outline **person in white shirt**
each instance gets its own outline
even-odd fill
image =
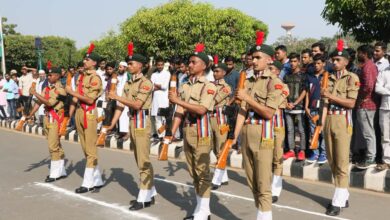
[[[158,116],[158,112],[160,108],[166,108],[169,106],[168,93],[170,78],[171,75],[169,71],[164,70],[164,60],[161,58],[156,58],[156,71],[151,76],[151,80],[153,84],[153,95],[151,111],[152,128],[153,137],[157,137],[158,134],[158,138],[164,138],[165,131],[160,133],[158,131],[165,123],[165,118],[162,116]]]
[[[117,138],[120,138],[125,141],[129,138],[129,120],[130,122],[128,115],[129,107],[125,106],[120,116],[119,121],[119,137]],[[117,78],[118,82],[117,87],[117,95],[121,97],[123,90],[126,83],[130,78],[128,72],[126,72],[128,66],[127,63],[123,61],[119,63],[118,70],[118,74]]]
[[[381,105],[379,109],[379,121],[382,139],[382,144],[383,152],[382,159],[384,163],[382,164],[377,164],[376,169],[380,171],[390,169],[390,68],[379,73],[376,83],[375,88],[376,93],[382,96],[381,101]]]
[[[101,60],[99,64],[99,68],[96,71],[97,74],[101,79],[103,90],[105,90],[107,83],[105,74],[106,74],[105,70],[106,66],[106,60]],[[105,99],[105,93],[103,92],[101,96],[97,99],[97,105],[96,105],[98,113],[98,118],[104,117],[103,116],[104,112],[104,108],[105,108],[107,103]],[[98,125],[98,129],[100,129],[102,124],[103,123],[99,123]]]
[[[210,82],[214,82],[215,80],[214,76],[214,72],[212,70],[213,61],[213,57],[210,55],[208,55],[209,60],[209,64],[207,70],[209,71],[206,74],[206,79]]]
[[[44,70],[40,70],[38,71],[39,75],[39,83],[36,84],[36,90],[38,94],[40,94],[42,93],[43,85],[44,83],[48,83],[46,79],[46,74]],[[42,127],[43,125],[43,120],[45,115],[44,106],[45,105],[40,105],[39,109],[38,109],[37,113],[38,125],[39,123]],[[35,96],[34,98],[36,99]]]
[[[19,107],[22,107],[23,105],[24,111],[24,115],[27,115],[29,110],[28,104],[30,96],[29,90],[32,84],[33,80],[33,73],[37,72],[36,71],[36,69],[32,68],[28,68],[27,66],[23,66],[21,70],[22,75],[19,79],[19,96],[20,94],[19,101]]]
[[[374,56],[374,61],[378,69],[378,73],[381,73],[379,72],[383,71],[389,67],[389,63],[388,59],[385,58],[386,50],[387,50],[387,46],[385,43],[381,42],[377,42],[375,45]]]

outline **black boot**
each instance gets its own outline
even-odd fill
[[[278,200],[278,196],[272,196],[272,203],[276,203]]]
[[[338,207],[331,205],[327,208],[327,210],[325,214],[331,216],[335,216],[339,215],[341,211],[341,207]]]
[[[74,192],[79,194],[88,192],[94,190],[94,187],[90,188],[84,187],[82,186],[78,188],[75,190],[76,191]]]
[[[151,198],[151,202],[150,200],[151,205],[154,205],[155,204],[155,200],[154,196],[152,197]],[[136,202],[138,201],[136,200],[131,200],[130,202],[130,206],[131,206]]]
[[[129,208],[129,210],[134,211],[140,210],[141,209],[146,208],[151,206],[151,202],[134,202]]]

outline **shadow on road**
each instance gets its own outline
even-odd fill
[[[105,180],[105,185],[107,185],[111,183],[112,182],[116,182],[122,187],[128,191],[129,193],[130,194],[136,198],[137,198],[138,192],[138,186],[137,182],[134,181],[133,175],[128,174],[123,171],[123,168],[111,168],[111,173],[109,177]],[[138,176],[138,172],[137,174],[133,174]]]
[[[35,169],[43,166],[47,166],[49,165],[51,160],[50,161],[50,157],[47,157],[45,158],[40,161],[39,162],[30,164],[26,170],[23,171],[25,172],[29,172]]]
[[[330,200],[329,198],[325,198],[308,192],[296,186],[291,184],[284,180],[283,181],[283,190],[290,191],[288,192],[294,193],[301,196],[308,198],[326,208]]]

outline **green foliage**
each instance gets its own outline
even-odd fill
[[[18,69],[25,64],[32,67],[37,67],[38,57],[35,48],[35,37],[26,35],[9,35],[5,37],[5,47],[6,63],[7,69]],[[65,38],[53,36],[42,37],[43,63],[45,67],[47,60],[51,61],[53,66],[67,67],[74,64],[82,58],[78,56],[75,56],[76,52],[75,41]]]
[[[338,24],[344,33],[350,33],[360,42],[383,41],[387,43],[390,41],[390,24],[389,20],[390,14],[390,0],[326,0],[324,9],[322,13],[322,17],[331,24]]]
[[[307,48],[311,49],[311,45],[316,42],[320,42],[324,43],[325,46],[327,51],[331,52],[332,51],[336,48],[337,41],[340,37],[341,38],[345,41],[345,46],[350,48],[354,48],[356,50],[359,45],[360,45],[355,39],[352,35],[340,36],[337,34],[332,37],[322,37],[321,39],[309,38],[300,39],[296,37],[291,37],[283,36],[278,38],[273,45],[275,47],[279,45],[284,45],[287,47],[288,53],[293,52],[295,52],[300,53],[303,49]]]
[[[202,42],[206,44],[206,53],[215,54],[221,56],[232,55],[237,57],[255,42],[255,30],[261,30],[268,34],[268,27],[263,23],[233,8],[219,9],[214,8],[211,4],[205,3],[195,3],[189,0],[174,0],[166,4],[150,9],[142,8],[133,16],[129,18],[120,25],[120,31],[117,35],[111,32],[105,37],[95,43],[96,47],[96,51],[109,59],[123,59],[127,52],[125,47],[130,41],[134,42],[136,53],[142,53],[148,56],[161,56],[165,58],[188,55],[192,53],[196,42]]]
[[[1,19],[3,30],[3,34],[6,35],[20,35],[20,33],[16,32],[15,29],[17,26],[16,24],[7,24],[5,23],[9,20],[5,17],[1,17]]]

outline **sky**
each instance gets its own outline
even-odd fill
[[[76,46],[80,48],[88,45],[91,41],[100,39],[110,30],[117,31],[120,23],[135,14],[136,11],[142,7],[150,8],[156,6],[169,2],[169,0],[112,0],[108,1],[98,0],[0,0],[0,17],[8,17],[8,23],[18,24],[16,30],[23,34],[42,36],[52,35],[71,38],[76,41]],[[338,30],[337,26],[330,25],[321,17],[321,13],[324,7],[325,0],[297,0],[293,1],[283,0],[195,0],[202,2],[208,2],[212,4],[217,8],[233,7],[264,22],[269,28],[269,34],[267,38],[267,43],[274,43],[278,37],[285,35],[285,31],[281,27],[282,23],[290,22],[296,25],[292,32],[292,36],[300,38],[305,38],[310,37],[314,38],[329,37],[333,36]]]

